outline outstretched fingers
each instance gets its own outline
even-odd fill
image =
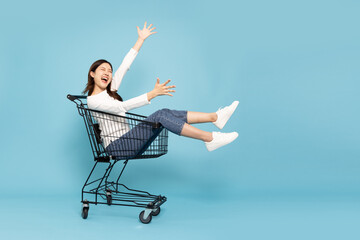
[[[171,88],[175,88],[175,85],[171,86],[165,86],[165,91],[167,95],[172,96],[174,95],[170,94],[170,92],[174,92],[176,91],[171,89]]]
[[[154,89],[156,89],[157,95],[165,95],[174,96],[170,93],[172,93],[176,91],[171,89],[176,87],[175,85],[167,86],[165,85],[167,84],[171,81],[170,79],[165,82],[161,84],[160,85],[160,80],[157,76],[156,84]]]
[[[170,79],[168,80],[162,84],[165,86],[171,81]]]
[[[173,96],[173,95],[169,93],[170,92],[176,92],[174,91],[170,91],[168,92],[167,95],[172,96]]]
[[[175,92],[175,90],[167,90],[165,94],[170,96],[174,96],[169,92]]]

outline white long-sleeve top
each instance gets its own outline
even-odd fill
[[[106,90],[105,90],[100,93],[87,97],[87,103],[89,108],[118,115],[125,116],[125,112],[127,112],[135,108],[150,104],[147,97],[147,94],[145,93],[139,96],[122,102],[115,99],[108,94]],[[101,136],[105,148],[113,141],[117,139],[130,130],[126,119],[121,120],[124,122],[119,123],[119,118],[93,112],[93,116],[98,123],[101,131]],[[121,83],[124,76],[129,69],[131,65],[138,53],[132,47],[123,60],[120,66],[115,73],[112,80],[111,85],[111,91],[117,91]]]

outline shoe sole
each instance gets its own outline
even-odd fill
[[[223,145],[222,145],[210,150],[208,148],[206,149],[210,152],[222,147],[227,145],[231,143],[238,138],[239,134],[237,133],[236,132],[236,137],[229,142]]]
[[[235,106],[233,110],[230,114],[229,118],[228,119],[223,125],[223,126],[217,128],[222,129],[223,129],[223,128],[231,117],[235,110],[236,110],[239,103],[239,101],[234,101],[230,106],[235,103],[236,106]]]

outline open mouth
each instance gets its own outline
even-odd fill
[[[109,79],[108,77],[102,77],[101,80],[103,83],[107,83]]]

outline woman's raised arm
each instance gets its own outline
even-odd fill
[[[147,28],[147,22],[145,22],[142,30],[137,26],[138,35],[138,39],[137,41],[133,47],[138,53],[145,39],[151,35],[156,33],[158,32],[151,32],[155,29],[156,29],[155,27],[151,28],[153,25],[154,24],[150,24]]]
[[[126,73],[130,68],[131,65],[138,53],[145,39],[156,32],[151,32],[156,28],[151,28],[152,24],[150,24],[147,28],[147,24],[145,21],[144,27],[141,31],[137,25],[138,33],[138,39],[134,46],[128,53],[125,57],[119,68],[116,71],[113,77],[111,84],[111,89],[112,91],[116,91],[118,90],[123,78]]]

